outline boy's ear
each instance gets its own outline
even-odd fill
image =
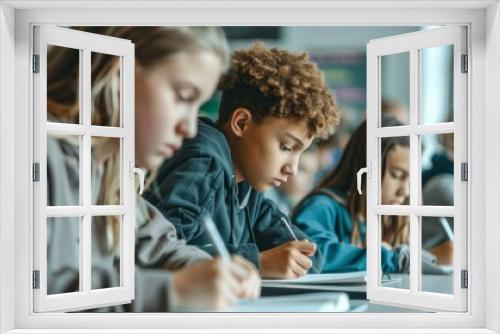
[[[239,108],[235,109],[232,115],[230,122],[230,126],[231,130],[235,136],[240,137],[242,137],[245,131],[252,120],[252,115],[248,109],[244,108]]]

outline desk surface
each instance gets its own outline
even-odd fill
[[[447,294],[453,294],[453,275],[423,275],[422,284],[422,290],[427,292],[431,292]],[[383,286],[399,288],[409,289],[409,274],[392,274],[390,276],[398,279],[392,282],[384,283]]]
[[[366,300],[366,284],[302,284],[265,282],[262,286],[263,295],[271,296],[317,292],[347,292],[351,301],[351,310],[354,312],[372,312],[379,313],[388,312],[392,313],[399,312],[421,312],[417,310],[375,304],[371,303]],[[424,291],[435,292],[450,294],[453,292],[453,275],[423,275],[422,286]],[[409,274],[390,274],[393,280],[383,283],[383,286],[398,288],[409,288]]]
[[[285,288],[303,290],[340,291],[347,292],[355,292],[366,293],[366,284],[352,283],[354,284],[347,284],[343,283],[339,284],[302,284],[279,282],[263,282],[262,287],[265,288]],[[424,291],[451,294],[453,293],[453,275],[423,275],[422,286]],[[407,289],[409,288],[409,274],[391,274],[391,279],[381,285],[388,287]]]

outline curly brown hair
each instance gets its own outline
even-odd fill
[[[218,123],[223,124],[230,120],[234,110],[238,108],[247,108],[258,123],[268,116],[305,121],[311,135],[323,139],[333,134],[340,119],[340,109],[333,94],[325,83],[323,74],[315,63],[311,61],[306,53],[296,53],[276,48],[268,49],[263,43],[258,42],[249,49],[235,51],[231,59],[231,64],[229,70],[222,78],[219,84],[219,88],[222,92]]]

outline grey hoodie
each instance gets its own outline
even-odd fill
[[[136,284],[135,299],[133,303],[125,306],[102,308],[98,311],[115,311],[156,312],[167,311],[168,307],[169,271],[210,258],[208,254],[196,247],[187,245],[184,240],[178,239],[175,227],[153,206],[141,197],[137,195],[135,228],[136,265],[135,280]],[[62,218],[49,218],[47,229],[47,289],[49,294],[78,291],[79,273],[79,218],[64,217]],[[79,201],[79,148],[64,139],[56,139],[48,137],[47,150],[48,205],[76,205]],[[106,238],[110,232],[98,217],[92,217],[92,240],[91,245],[92,268],[91,287],[94,289],[119,286],[119,255],[111,248],[106,246]],[[92,167],[92,203],[96,203],[101,185],[102,171],[93,160]]]

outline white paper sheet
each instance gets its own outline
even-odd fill
[[[343,283],[341,284],[351,283],[366,284],[366,271],[359,271],[357,272],[337,273],[315,274],[308,274],[302,277],[295,279],[263,279],[262,282],[265,283],[277,283],[300,284],[318,284],[325,283],[323,284]]]
[[[223,311],[224,312],[349,312],[350,306],[348,295],[344,293],[307,293],[305,294],[290,295],[271,297],[264,297],[254,300],[246,300],[231,308]]]

